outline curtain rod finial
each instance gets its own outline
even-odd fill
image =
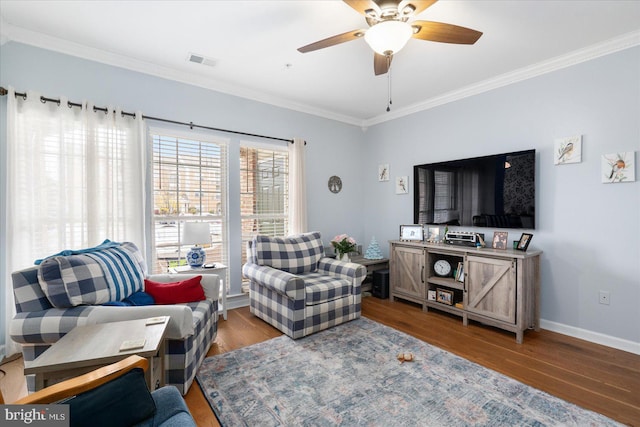
[[[3,87],[0,87],[0,96],[4,96],[8,94],[8,90]]]

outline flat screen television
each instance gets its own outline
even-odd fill
[[[419,165],[414,165],[414,224],[467,226],[499,228],[535,229],[535,150],[521,151],[466,159]]]

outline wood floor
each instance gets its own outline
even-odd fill
[[[362,312],[365,317],[382,323],[525,383],[583,407],[603,414],[625,424],[640,427],[640,356],[543,330],[539,332],[527,331],[522,345],[516,344],[514,334],[471,322],[467,328],[463,326],[460,318],[454,317],[435,311],[425,313],[416,305],[368,297],[363,299]],[[247,307],[228,311],[228,320],[219,322],[218,335],[208,354],[212,356],[263,341],[281,335],[281,333],[249,313]],[[0,386],[6,401],[10,402],[24,395],[25,389],[20,360],[0,366],[7,374],[0,382]],[[199,426],[215,426],[219,425],[199,387],[195,382],[185,397],[188,406]]]

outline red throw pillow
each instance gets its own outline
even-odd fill
[[[171,304],[193,302],[201,301],[205,299],[204,291],[201,285],[201,280],[202,276],[200,275],[178,282],[168,283],[155,282],[145,278],[145,292],[151,295],[154,299],[156,304]]]

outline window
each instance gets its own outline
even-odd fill
[[[11,226],[10,238],[11,268],[21,268],[32,263],[34,259],[45,257],[65,249],[79,249],[97,245],[106,239],[133,242],[144,250],[144,219],[142,214],[144,206],[143,172],[141,168],[145,139],[139,131],[142,118],[123,117],[119,114],[96,112],[90,107],[74,108],[60,107],[54,102],[42,103],[39,96],[29,96],[27,100],[11,96],[15,109],[13,115],[8,164],[10,177],[8,205],[12,207],[9,219]]]
[[[456,175],[455,171],[447,170],[437,170],[422,168],[418,168],[417,183],[419,194],[419,213],[416,224],[446,224],[458,218],[457,206],[457,192]]]
[[[206,222],[210,223],[211,240],[203,245],[206,255],[207,262],[220,262],[228,265],[227,234],[227,144],[208,137],[200,137],[194,139],[192,133],[188,138],[153,133],[153,159],[154,245],[155,259],[153,271],[157,273],[166,272],[168,268],[186,264],[185,256],[191,247],[180,244],[183,225],[187,221]]]
[[[39,95],[31,92],[25,97],[16,98],[11,88],[7,101],[7,124],[6,157],[1,160],[6,169],[6,198],[2,204],[6,211],[6,230],[3,224],[3,259],[6,271],[11,272],[33,265],[33,261],[59,252],[64,249],[79,249],[97,245],[106,239],[133,242],[144,252],[145,237],[143,160],[146,139],[141,131],[144,123],[139,115],[135,118],[123,116],[118,112],[94,111],[87,102],[80,108],[68,108],[66,102],[42,102]],[[10,356],[20,350],[4,332],[15,310],[12,288],[8,273],[0,281],[4,306],[0,311],[0,355]]]
[[[254,148],[243,146],[240,150],[241,207],[242,245],[244,250],[247,241],[257,234],[272,236],[288,236],[288,152],[283,149],[282,151],[259,148]],[[242,263],[246,262],[246,255],[243,249],[242,258]]]
[[[456,198],[455,173],[450,171],[435,170],[434,175],[434,185],[435,189],[434,194],[434,223],[447,223],[450,219],[450,213],[456,209]]]

